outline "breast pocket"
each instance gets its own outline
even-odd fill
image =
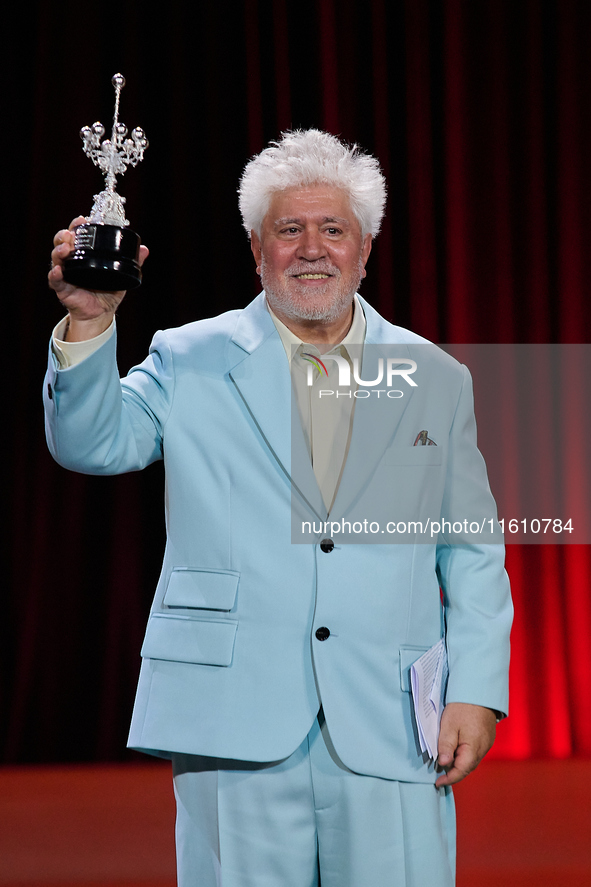
[[[163,600],[164,606],[171,608],[190,608],[225,611],[230,611],[234,607],[238,589],[240,574],[234,571],[224,570],[198,569],[186,567],[177,567],[172,570]]]

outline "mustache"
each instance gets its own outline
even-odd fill
[[[327,262],[313,262],[305,263],[297,262],[287,268],[285,273],[290,276],[295,276],[301,274],[327,274],[334,277],[340,276],[340,272],[338,268]]]

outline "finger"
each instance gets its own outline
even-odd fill
[[[451,785],[460,781],[477,767],[479,760],[471,747],[467,744],[463,744],[458,747],[453,762],[453,766],[444,768],[448,771],[435,782],[437,787],[444,785]]]
[[[65,241],[55,246],[51,254],[51,258],[52,266],[64,264],[63,262],[71,253],[73,248],[73,244],[67,241]]]
[[[68,242],[73,244],[75,236],[73,232],[73,229],[78,226],[86,223],[86,219],[82,216],[77,216],[69,225],[68,229],[60,229],[53,238],[54,247],[64,242]]]
[[[54,246],[57,246],[65,242],[73,244],[75,235],[68,229],[62,229],[56,233],[53,239]]]
[[[438,753],[437,764],[440,769],[448,769],[453,763],[456,752],[459,742],[459,731],[457,727],[449,726],[449,719],[442,717],[440,733],[438,740]]]
[[[51,286],[56,283],[60,282],[63,278],[63,275],[61,266],[57,264],[54,264],[48,273],[48,279]]]
[[[60,266],[54,266],[48,274],[48,285],[55,293],[61,299],[68,295],[74,288],[64,280],[62,270]]]
[[[138,262],[141,267],[149,255],[149,249],[145,246],[141,244],[139,252],[139,257]]]
[[[436,763],[437,769],[443,769],[448,770],[453,763],[455,748],[449,744],[440,742],[438,748],[438,755]]]
[[[438,788],[443,786],[456,784],[465,778],[475,768],[471,768],[466,770],[456,766],[453,766],[448,772],[442,775],[437,779],[435,784]]]
[[[468,774],[460,771],[456,768],[452,768],[449,772],[441,776],[436,780],[435,785],[438,788],[456,784],[462,780]]]
[[[76,227],[87,223],[87,219],[83,216],[79,215],[70,222],[69,229],[71,231]]]
[[[48,281],[49,287],[55,291],[61,298],[64,292],[67,296],[67,292],[76,289],[70,284],[69,284],[64,280],[62,268],[60,264],[57,264],[52,267],[48,273]]]

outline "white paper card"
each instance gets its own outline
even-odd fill
[[[412,664],[410,671],[412,693],[416,720],[421,750],[428,753],[434,761],[437,757],[437,746],[441,716],[443,710],[448,671],[447,655],[444,640],[442,639]]]

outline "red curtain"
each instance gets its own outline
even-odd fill
[[[4,486],[7,577],[0,637],[1,752],[4,762],[122,758],[143,630],[163,543],[161,467],[121,478],[101,479],[71,475],[52,463],[43,443],[39,391],[49,333],[61,313],[44,286],[52,232],[89,207],[100,179],[80,150],[77,129],[112,114],[111,75],[120,69],[127,78],[120,115],[129,126],[143,125],[151,142],[144,164],[128,173],[119,190],[127,197],[128,217],[152,249],[143,288],[124,303],[119,316],[121,372],[143,358],[153,331],[247,304],[258,284],[236,206],[236,186],[244,161],[285,128],[319,126],[360,144],[379,157],[390,185],[387,217],[371,257],[363,293],[388,318],[437,342],[586,343],[590,333],[591,165],[588,160],[591,131],[591,6],[583,0],[405,0],[318,0],[290,4],[283,0],[239,0],[236,5],[173,3],[153,14],[137,1],[120,5],[116,16],[88,5],[59,8],[40,0],[18,10],[4,49],[5,246],[5,380],[7,475]],[[587,546],[509,546],[507,560],[516,606],[511,683],[513,707],[492,754],[511,757],[591,755],[591,553]]]

